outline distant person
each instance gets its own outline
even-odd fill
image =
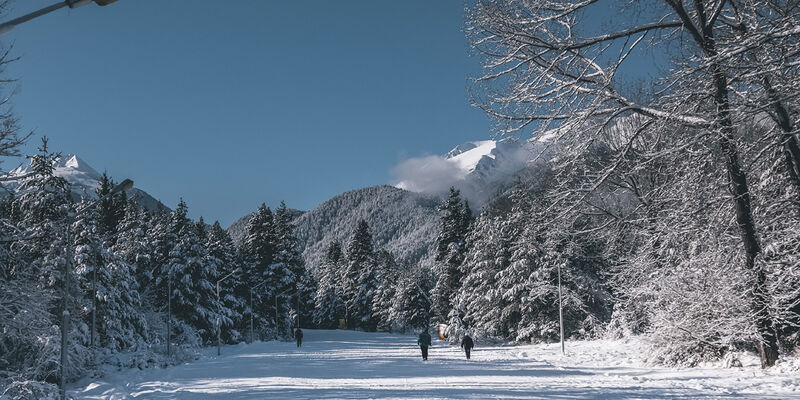
[[[427,329],[419,335],[418,342],[419,347],[420,345],[423,360],[426,361],[428,357],[428,349],[431,345],[431,337]]]
[[[303,334],[302,330],[299,327],[295,330],[294,335],[296,340],[297,346],[297,347],[301,347],[302,344]]]
[[[461,346],[464,350],[466,355],[466,359],[468,360],[470,359],[471,351],[474,346],[474,344],[473,339],[468,335],[470,334],[466,334],[462,340],[461,342]]]

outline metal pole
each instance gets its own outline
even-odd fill
[[[559,305],[559,309],[560,331],[560,336],[561,350],[562,354],[565,354],[564,334],[563,313],[562,293],[561,276],[561,262],[558,265],[558,283]]]
[[[93,300],[92,313],[91,320],[92,318],[91,336],[91,340],[92,350],[95,351],[96,339],[96,320],[97,298],[97,268],[96,264],[93,268],[92,278],[93,282]]]
[[[68,6],[71,8],[75,8],[87,4],[91,2],[91,0],[64,0],[66,1],[59,2],[22,16],[1,24],[0,25],[0,35],[10,32],[17,26],[21,24],[59,9]]]
[[[229,277],[241,270],[241,268],[237,268],[232,271],[223,277],[216,281],[216,291],[218,312],[217,319],[217,338],[218,356],[221,355],[221,319],[220,315],[222,306],[220,300],[220,283]]]
[[[168,273],[168,295],[167,293],[168,301],[168,313],[167,334],[167,355],[169,360],[171,356],[171,270]]]
[[[221,355],[221,323],[219,314],[218,312],[217,319],[217,338],[218,356]],[[216,288],[217,305],[220,307],[220,297],[219,293],[220,281],[217,281]]]
[[[61,327],[61,352],[60,379],[59,383],[61,400],[66,400],[65,384],[67,361],[68,326],[70,317],[68,307],[69,281],[69,273],[72,268],[71,227],[73,219],[70,219],[67,223],[67,227],[65,240],[66,244],[66,258],[63,271],[63,303]]]
[[[250,341],[251,343],[255,340],[254,339],[253,314],[253,290],[251,287],[250,292],[250,311],[249,309],[250,315]]]
[[[297,299],[296,304],[297,302],[297,328],[301,327],[300,326],[300,294],[299,289],[298,287],[296,294]]]

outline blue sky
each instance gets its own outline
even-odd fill
[[[477,71],[478,59],[471,56],[463,31],[463,3],[459,1],[301,1],[121,0],[107,7],[91,5],[72,10],[61,10],[23,25],[2,38],[21,59],[7,70],[20,84],[13,105],[24,127],[36,133],[25,151],[33,151],[42,135],[49,136],[52,148],[65,153],[76,153],[98,170],[106,170],[118,180],[131,177],[139,187],[173,207],[182,196],[189,205],[191,215],[227,225],[264,202],[273,207],[282,199],[292,208],[309,209],[342,191],[390,182],[392,167],[407,157],[442,153],[462,142],[490,137],[489,121],[480,110],[468,106],[467,79]],[[49,4],[54,0],[18,0],[8,16],[16,16]],[[14,168],[9,161],[2,168]]]

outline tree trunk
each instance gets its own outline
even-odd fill
[[[746,258],[746,270],[751,272],[753,288],[751,306],[757,329],[762,339],[758,344],[762,368],[773,366],[778,357],[777,337],[775,333],[773,321],[768,308],[769,298],[766,283],[766,274],[761,264],[756,261],[761,252],[761,248],[752,212],[750,196],[746,175],[742,168],[738,151],[734,141],[734,131],[731,119],[728,98],[727,79],[716,65],[713,72],[715,91],[715,101],[721,129],[720,144],[725,155],[726,165],[730,186],[731,193],[734,199],[737,224],[742,237]]]
[[[782,131],[781,142],[785,157],[785,162],[788,177],[791,183],[796,188],[796,192],[800,197],[800,145],[796,137],[792,131],[792,124],[788,110],[780,99],[772,86],[768,77],[764,77],[762,83],[767,93],[773,109],[775,121]]]

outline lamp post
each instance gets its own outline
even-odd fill
[[[62,316],[61,327],[61,348],[60,379],[59,383],[60,395],[62,400],[66,398],[65,386],[66,380],[67,353],[68,337],[69,312],[68,307],[69,285],[69,275],[72,268],[72,225],[76,219],[88,211],[101,202],[118,193],[128,190],[133,187],[133,181],[129,179],[125,179],[107,194],[69,216],[67,223],[65,239],[65,252],[66,258],[63,270]]]
[[[254,334],[253,309],[254,311],[253,304],[253,291],[265,285],[266,281],[259,284],[254,287],[250,288],[250,341],[253,342]]]
[[[0,25],[0,36],[11,31],[17,26],[38,17],[65,7],[76,8],[93,2],[101,6],[105,6],[114,2],[117,0],[64,0],[30,13],[6,22],[1,24]]]
[[[220,299],[220,283],[235,273],[240,271],[242,268],[237,268],[216,282],[216,289],[217,305],[221,310]],[[218,311],[217,322],[217,338],[218,356],[221,355],[221,320]]]

